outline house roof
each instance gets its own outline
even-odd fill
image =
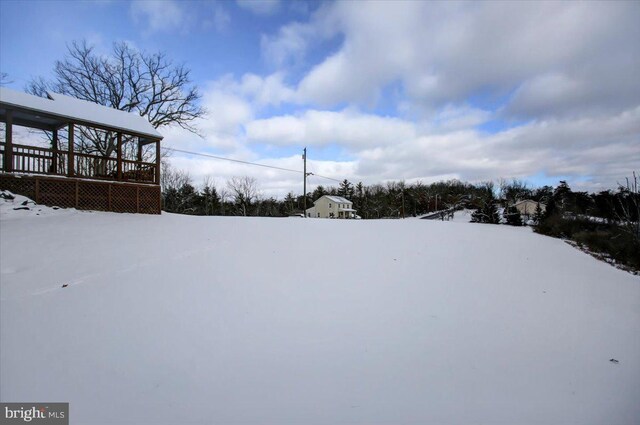
[[[330,195],[325,195],[319,199],[326,198],[336,203],[347,203],[352,204],[352,201],[350,201],[347,199],[343,197]]]
[[[516,206],[521,205],[526,203],[530,203],[539,204],[542,206],[546,205],[545,204],[541,202],[538,202],[530,199],[527,199],[518,201],[513,205]]]
[[[48,93],[48,98],[41,97],[5,88],[0,86],[0,112],[3,116],[8,106],[36,113],[41,113],[47,116],[17,114],[15,121],[18,125],[21,119],[28,126],[30,122],[35,125],[46,126],[64,125],[68,121],[108,128],[121,131],[130,134],[156,139],[163,139],[161,135],[146,118],[135,113],[123,111],[56,93]]]

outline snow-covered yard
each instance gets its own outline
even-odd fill
[[[13,203],[3,202],[0,220],[0,397],[2,401],[69,401],[71,424],[475,424],[638,424],[640,419],[640,278],[598,261],[558,240],[538,235],[525,228],[423,220],[339,221],[332,220],[128,215],[67,210],[13,211]]]

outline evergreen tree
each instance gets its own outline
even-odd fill
[[[536,225],[540,223],[544,216],[539,202],[538,202],[536,207],[533,219]]]
[[[545,186],[533,190],[531,194],[531,199],[537,202],[541,202],[546,203],[550,200],[553,195],[553,187],[546,185]]]
[[[564,213],[568,211],[573,211],[570,204],[572,191],[566,181],[560,181],[553,193],[552,199],[555,201],[556,207],[558,207],[561,213]]]
[[[509,207],[505,208],[504,213],[506,224],[514,226],[522,226],[523,224],[521,215],[518,209],[514,205]]]
[[[471,222],[498,224],[500,223],[500,217],[497,208],[497,202],[493,190],[493,183],[485,183],[478,188],[480,193],[479,194],[475,201],[477,208],[472,214]]]
[[[326,194],[327,194],[326,190],[325,189],[322,185],[318,185],[314,191],[313,190],[312,197],[311,195],[313,201],[315,201]]]
[[[362,182],[358,182],[355,188],[355,198],[353,199],[354,205],[354,209],[362,213],[361,209],[362,210],[364,202],[364,186]]]
[[[546,219],[558,213],[558,209],[555,198],[551,197],[548,202],[546,206],[545,212],[543,214],[543,219]]]
[[[215,187],[211,185],[205,185],[202,192],[203,206],[203,215],[215,215],[220,207],[220,199],[218,195]]]
[[[202,208],[202,201],[203,199],[193,186],[188,183],[184,183],[178,191],[178,200],[179,198],[178,212],[182,213],[187,214],[197,215]]]
[[[354,196],[355,191],[352,184],[346,179],[342,182],[341,182],[337,192],[338,196],[341,196],[351,201]]]
[[[297,209],[296,207],[297,201],[292,192],[289,192],[286,196],[284,200],[284,212],[286,215],[290,215],[292,213]]]
[[[178,212],[179,199],[178,194],[178,190],[173,187],[169,187],[163,191],[162,195],[163,201],[163,210],[167,212]]]

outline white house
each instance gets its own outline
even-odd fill
[[[314,202],[314,206],[306,210],[306,216],[312,218],[338,218],[351,219],[356,218],[356,210],[353,209],[353,203],[344,197],[325,195]]]
[[[537,206],[539,205],[542,213],[544,213],[547,205],[532,200],[526,199],[528,200],[522,200],[515,203],[514,206],[519,212],[520,214],[528,219],[533,217],[535,213]]]

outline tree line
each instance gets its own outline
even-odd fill
[[[640,178],[634,173],[631,178],[626,179],[625,183],[620,184],[617,191],[603,191],[596,193],[574,192],[564,180],[553,191],[544,214],[535,227],[535,232],[571,241],[579,247],[592,253],[606,261],[640,273]]]
[[[163,209],[168,212],[196,215],[224,215],[280,217],[304,213],[305,197],[307,208],[311,207],[315,201],[324,195],[342,196],[353,202],[353,207],[362,219],[370,219],[416,217],[436,211],[451,210],[466,208],[479,208],[484,205],[498,205],[498,201],[502,198],[511,200],[528,199],[543,201],[550,195],[552,188],[529,189],[525,184],[516,180],[500,183],[500,189],[498,193],[492,183],[473,184],[454,180],[443,181],[427,184],[419,181],[409,184],[403,181],[392,181],[381,184],[366,185],[361,182],[353,183],[345,179],[337,185],[329,186],[319,185],[305,195],[289,192],[282,200],[271,196],[263,196],[258,181],[250,177],[233,177],[222,184],[216,185],[211,177],[205,179],[200,185],[196,185],[187,172],[173,169],[168,163],[163,162],[161,178],[163,203]]]

